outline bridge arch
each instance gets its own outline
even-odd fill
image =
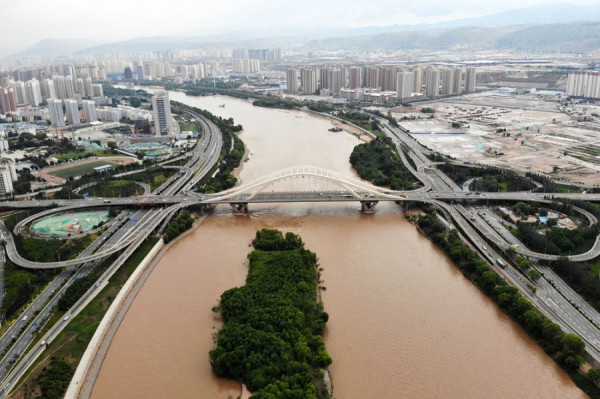
[[[388,197],[391,199],[396,199],[401,192],[395,192],[392,195],[389,190],[361,182],[357,180],[352,180],[325,169],[313,166],[297,166],[272,173],[259,180],[233,188],[217,194],[210,199],[217,200],[225,200],[235,198],[236,196],[245,195],[245,200],[250,200],[259,193],[263,192],[269,187],[279,182],[292,179],[309,178],[313,178],[331,183],[350,193],[357,199],[361,199],[361,193],[371,194],[380,197]]]

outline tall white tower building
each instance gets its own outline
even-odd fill
[[[86,121],[87,123],[98,121],[98,119],[94,101],[88,100],[83,100],[82,103]]]
[[[423,70],[421,66],[415,66],[413,69],[413,92],[417,93],[421,93],[422,91],[423,77]]]
[[[414,76],[412,72],[398,72],[396,81],[397,83],[397,88],[396,90],[397,94],[397,98],[401,99],[410,97],[413,91]]]
[[[303,94],[315,94],[317,89],[317,71],[313,68],[302,68],[300,71],[300,75],[302,90]]]
[[[92,79],[90,77],[86,77],[83,82],[84,84],[84,95],[90,97],[94,96],[93,95]]]
[[[25,86],[27,97],[28,103],[32,106],[38,106],[41,104],[42,100],[40,85],[38,80],[34,78],[29,81],[25,82]]]
[[[6,195],[11,193],[14,191],[12,183],[17,180],[16,170],[13,162],[6,158],[0,158],[0,195]]]
[[[155,135],[169,135],[172,131],[172,121],[170,103],[167,91],[157,91],[152,98],[153,113],[153,117],[155,126]]]
[[[433,67],[427,69],[426,78],[427,79],[426,86],[426,96],[429,98],[433,98],[438,97],[439,93],[440,74],[438,69]]]
[[[65,108],[67,112],[67,118],[69,123],[72,124],[80,124],[80,118],[79,116],[78,101],[69,99],[64,101],[65,104]]]
[[[288,69],[286,73],[287,81],[287,88],[286,92],[292,94],[297,94],[298,92],[298,71],[294,69]]]
[[[475,91],[476,77],[476,68],[474,67],[469,67],[466,69],[465,82],[465,89],[464,91],[468,93],[473,92]]]
[[[49,79],[42,79],[40,87],[41,85],[42,100],[45,101],[48,99],[53,99],[57,98],[56,94],[53,80]]]
[[[61,127],[65,126],[64,114],[62,106],[62,101],[57,99],[48,99],[48,107],[50,116],[51,124],[56,127]]]
[[[357,89],[362,87],[363,75],[363,67],[354,66],[349,68],[349,88],[352,89]]]

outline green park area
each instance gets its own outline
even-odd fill
[[[63,178],[67,178],[71,177],[80,176],[94,171],[94,168],[105,165],[109,164],[115,166],[111,163],[106,161],[97,161],[88,163],[85,164],[75,165],[71,167],[52,172],[52,175]]]

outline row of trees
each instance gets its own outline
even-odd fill
[[[298,107],[298,102],[293,100],[278,98],[262,98],[260,99],[256,99],[251,103],[255,106],[258,106],[270,108],[293,109]]]
[[[284,236],[280,231],[264,229],[258,232],[253,242],[255,250],[248,255],[250,266],[245,285],[225,292],[221,295],[220,308],[224,326],[218,333],[217,347],[210,352],[211,365],[217,376],[243,381],[256,398],[330,398],[329,393],[323,382],[323,371],[332,361],[326,350],[322,336],[328,316],[323,310],[323,305],[317,298],[319,274],[316,268],[316,254],[305,249],[299,236],[289,233]]]
[[[499,305],[505,312],[520,324],[536,342],[562,366],[569,370],[577,370],[584,361],[583,357],[585,344],[579,336],[563,332],[559,326],[537,310],[526,298],[521,295],[516,287],[508,286],[505,281],[482,260],[476,252],[472,250],[461,240],[457,231],[453,230],[446,232],[443,225],[439,222],[435,215],[435,211],[430,210],[428,214],[419,218],[418,224],[422,231],[444,250],[464,275],[468,278]]]
[[[83,277],[76,280],[68,287],[63,296],[59,299],[58,304],[58,309],[61,311],[66,311],[70,309],[85,292],[89,289],[96,279],[96,274]]]
[[[378,186],[385,186],[389,187],[393,190],[410,190],[414,189],[416,180],[403,163],[399,155],[394,149],[392,140],[388,137],[378,138],[370,142],[361,144],[355,147],[352,152],[350,158],[350,162],[361,178],[368,180]]]
[[[222,191],[234,186],[237,180],[231,173],[240,164],[245,152],[245,147],[243,142],[235,135],[243,129],[241,125],[235,125],[233,118],[224,118],[218,117],[205,110],[202,110],[194,107],[192,110],[197,113],[202,115],[216,124],[222,133],[223,143],[221,150],[221,154],[220,163],[214,167],[219,170],[215,176],[210,173],[198,182],[195,188],[198,192],[211,193]],[[183,104],[175,102],[174,107],[188,107]]]
[[[184,210],[176,217],[169,222],[163,236],[163,239],[166,244],[178,236],[183,232],[187,230],[192,226],[194,219],[190,216],[190,212],[188,210]]]
[[[5,289],[0,308],[0,312],[5,320],[9,320],[14,317],[22,306],[29,302],[33,295],[50,281],[53,277],[56,271],[52,270],[42,270],[34,272],[21,268],[14,264],[7,258],[4,267],[4,285]]]

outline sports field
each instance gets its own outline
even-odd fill
[[[110,162],[104,161],[97,161],[93,162],[80,165],[75,165],[72,167],[54,171],[52,175],[63,178],[68,178],[72,176],[80,176],[93,171],[95,167],[104,166],[102,165],[110,164],[114,166],[114,164]]]

